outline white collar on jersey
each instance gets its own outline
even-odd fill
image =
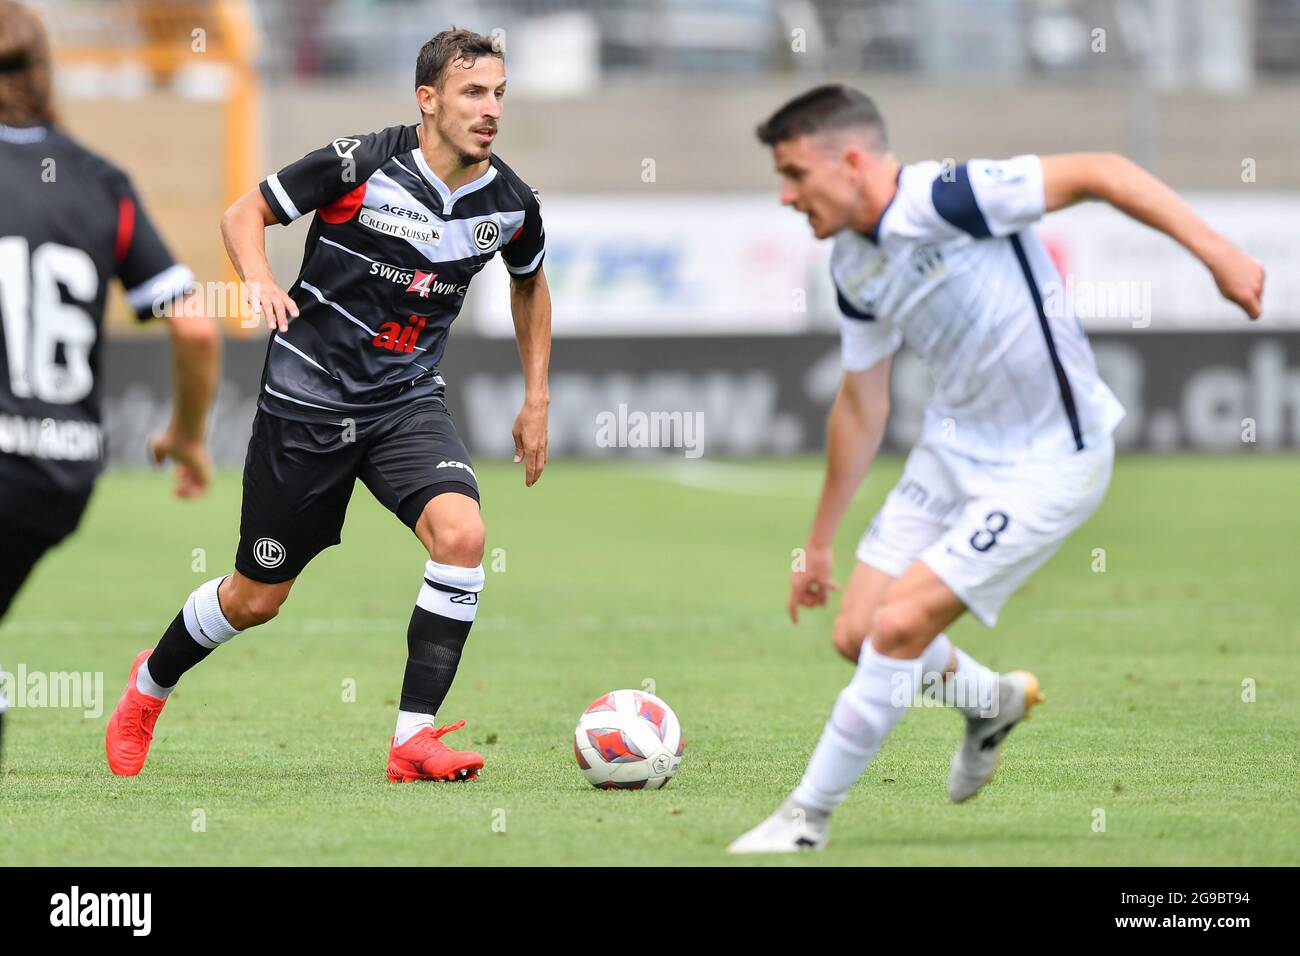
[[[460,187],[453,194],[447,186],[432,170],[427,163],[420,148],[412,150],[411,155],[424,178],[442,197],[444,214],[450,213],[456,201],[463,196],[482,188],[492,182],[496,175],[498,169],[492,164],[483,175]]]
[[[16,127],[0,124],[0,140],[15,143],[33,143],[43,141],[48,133],[45,126]]]

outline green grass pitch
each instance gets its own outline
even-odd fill
[[[357,486],[341,546],[325,552],[304,574],[278,619],[221,649],[188,676],[162,716],[148,766],[133,780],[109,775],[101,733],[135,651],[153,644],[193,586],[228,569],[238,534],[239,476],[225,473],[203,502],[173,501],[166,476],[116,473],[103,480],[80,533],[43,562],[0,629],[0,660],[9,670],[104,672],[105,713],[93,720],[70,708],[11,708],[0,792],[0,864],[720,864],[728,841],[768,813],[796,782],[849,667],[829,646],[829,613],[809,613],[797,628],[783,616],[792,548],[802,543],[819,482],[817,460],[777,462],[552,463],[539,486],[525,491],[517,466],[482,466],[490,571],[478,620],[440,722],[470,721],[451,741],[489,758],[482,779],[470,784],[389,785],[383,771],[405,656],[405,630],[425,559],[416,540]],[[1009,738],[1001,771],[976,801],[954,807],[943,791],[960,718],[933,708],[908,714],[834,819],[829,850],[790,861],[803,864],[1118,865],[1300,863],[1300,688],[1296,458],[1120,458],[1107,502],[1007,607],[995,631],[963,619],[949,633],[995,669],[1032,668],[1041,677],[1048,702]],[[682,718],[688,745],[679,775],[661,792],[600,792],[588,786],[575,767],[570,736],[579,712],[600,693],[649,681]],[[882,460],[859,496],[840,537],[838,578],[846,581],[856,538],[902,465]],[[1093,570],[1096,548],[1105,549],[1105,573]]]

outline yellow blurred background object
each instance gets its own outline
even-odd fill
[[[261,177],[261,83],[256,69],[257,33],[247,0],[128,0],[110,3],[67,0],[37,4],[45,17],[54,50],[59,112],[70,134],[127,170],[175,255],[191,266],[199,282],[235,280],[222,246],[218,223],[225,207]],[[110,306],[108,321],[114,332],[134,327],[118,290]],[[248,334],[231,318],[227,318],[227,332]]]

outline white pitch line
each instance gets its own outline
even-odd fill
[[[775,478],[767,468],[717,462],[694,461],[660,465],[641,466],[646,477],[701,490],[770,497],[780,497],[806,499],[815,498],[821,478],[811,475],[802,476],[785,475]]]

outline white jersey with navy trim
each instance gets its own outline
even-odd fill
[[[840,305],[843,361],[847,370],[867,369],[905,344],[924,360],[936,384],[926,409],[922,440],[935,440],[975,459],[1002,462],[1074,452],[1111,433],[1124,416],[1124,409],[1100,377],[1085,333],[1059,293],[1060,274],[1030,226],[1044,214],[1043,172],[1039,157],[1025,154],[1005,161],[974,160],[955,166],[926,161],[901,168],[897,192],[870,236],[847,229],[836,237],[830,266]]]

